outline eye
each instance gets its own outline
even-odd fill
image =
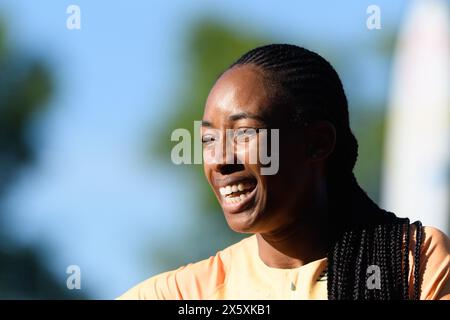
[[[235,130],[235,132],[234,137],[237,143],[242,142],[247,142],[253,137],[257,135],[258,129],[252,128],[239,128]]]
[[[203,135],[202,138],[202,143],[204,146],[209,145],[215,141],[215,137],[213,135],[209,134],[207,135]]]

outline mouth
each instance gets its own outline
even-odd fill
[[[251,206],[255,202],[255,198],[257,186],[257,182],[255,179],[251,179],[232,183],[223,187],[220,187],[219,190],[221,197],[221,203],[223,208],[226,212],[235,214],[241,212]]]

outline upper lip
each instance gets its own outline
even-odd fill
[[[226,177],[220,178],[213,178],[214,184],[217,188],[225,187],[229,185],[236,185],[245,181],[252,180],[257,180],[252,176],[230,176]]]

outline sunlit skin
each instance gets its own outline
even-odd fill
[[[254,65],[235,66],[225,72],[215,83],[208,96],[203,117],[202,134],[204,159],[215,158],[213,151],[215,144],[225,139],[225,129],[238,130],[247,139],[243,142],[235,143],[231,154],[226,152],[224,144],[222,161],[204,161],[204,172],[221,206],[228,224],[233,231],[257,235],[260,257],[266,265],[276,268],[295,268],[325,256],[327,248],[327,223],[326,162],[334,147],[336,137],[334,127],[328,122],[322,121],[314,123],[302,128],[293,129],[288,126],[289,108],[281,103],[279,98],[282,92],[267,81],[262,70]],[[254,152],[258,145],[259,133],[246,135],[245,128],[276,128],[280,130],[279,171],[274,175],[261,175],[261,163],[253,164],[249,162],[249,153]],[[244,182],[251,187],[244,201],[239,204],[227,204],[219,188]],[[234,164],[228,164],[224,161],[226,157],[234,159]],[[242,164],[237,164],[238,158]]]

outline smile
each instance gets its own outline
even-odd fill
[[[221,195],[223,208],[227,211],[231,213],[236,213],[242,211],[254,199],[256,188],[256,181],[246,181],[243,182],[232,184],[219,188],[219,191]]]

